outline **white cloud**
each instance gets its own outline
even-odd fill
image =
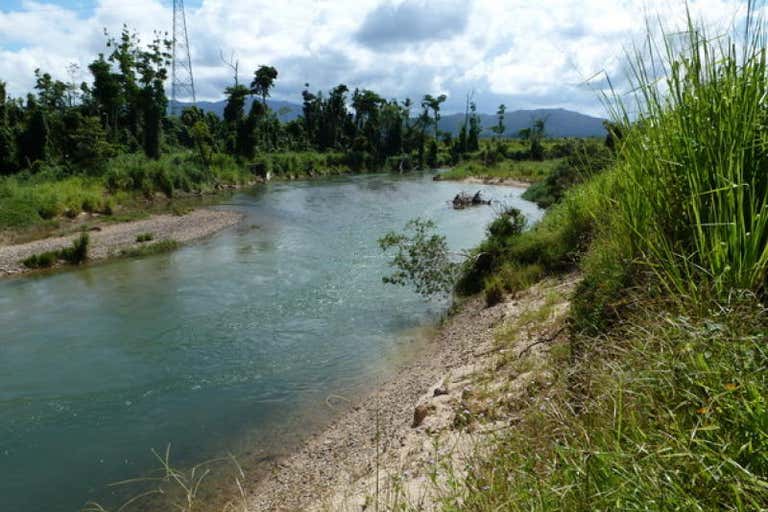
[[[584,1],[545,0],[535,3],[519,0],[378,0],[295,0],[279,3],[263,0],[203,0],[200,6],[187,8],[194,70],[201,99],[218,99],[232,74],[220,61],[219,52],[234,53],[240,61],[240,81],[249,82],[253,69],[262,64],[276,65],[280,73],[275,98],[298,101],[305,81],[314,89],[327,89],[342,82],[351,87],[371,87],[387,97],[418,98],[425,93],[448,93],[448,110],[462,110],[466,93],[474,89],[481,110],[491,112],[500,101],[512,108],[561,106],[593,113],[601,113],[596,93],[584,84],[584,80],[604,70],[615,77],[621,74],[623,50],[642,34],[645,19],[655,14],[666,23],[680,23],[684,14],[684,3],[658,0]],[[123,23],[137,30],[146,42],[155,30],[171,31],[170,2],[158,0],[97,0],[93,9],[59,7],[39,2],[25,2],[19,11],[0,11],[0,79],[7,81],[10,92],[21,97],[34,85],[33,70],[38,67],[64,80],[68,63],[77,62],[87,79],[87,65],[104,47],[103,28],[117,35]],[[717,29],[726,29],[744,9],[739,0],[692,0],[692,10]]]

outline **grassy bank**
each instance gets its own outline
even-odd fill
[[[562,161],[562,159],[550,159],[541,161],[527,161],[505,160],[488,165],[480,161],[471,161],[460,164],[442,174],[441,178],[449,180],[460,180],[468,178],[514,180],[526,182],[534,182],[544,179],[554,171]]]
[[[681,36],[663,38],[650,55],[638,54],[633,61],[632,90],[637,91],[631,117],[621,102],[612,103],[613,114],[624,132],[613,167],[566,191],[540,224],[529,230],[493,230],[465,270],[460,290],[469,293],[484,289],[488,297],[520,289],[541,276],[579,268],[583,277],[571,304],[568,345],[551,356],[552,381],[547,392],[541,392],[519,411],[519,422],[496,439],[477,457],[465,478],[446,499],[443,510],[765,510],[768,505],[768,355],[765,336],[768,318],[763,304],[768,263],[766,212],[768,208],[766,105],[768,86],[764,27],[753,18],[735,40],[709,39],[702,28],[691,23]],[[515,224],[516,214],[508,211],[503,222]]]
[[[67,226],[82,213],[93,214],[103,221],[135,220],[151,213],[177,212],[205,202],[201,198],[254,182],[262,171],[269,171],[275,179],[296,179],[348,172],[343,155],[332,153],[296,152],[267,154],[255,160],[253,164],[245,166],[226,156],[218,155],[207,168],[201,168],[193,153],[179,153],[152,160],[137,154],[124,154],[109,160],[98,172],[75,174],[57,166],[44,166],[33,172],[25,172],[13,176],[0,178],[0,234],[12,240],[21,241],[67,232]]]

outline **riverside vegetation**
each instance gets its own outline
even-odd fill
[[[426,95],[419,101],[387,99],[368,89],[350,91],[343,83],[326,92],[311,92],[308,84],[302,94],[303,108],[299,118],[283,124],[266,103],[279,74],[271,65],[257,69],[249,86],[242,85],[236,73],[232,85],[224,90],[227,99],[222,118],[191,106],[178,115],[168,115],[169,104],[164,88],[170,62],[170,41],[160,33],[145,46],[127,27],[116,37],[107,35],[106,49],[88,67],[92,82],[75,83],[79,70],[74,66],[68,83],[37,69],[35,91],[24,98],[11,98],[0,80],[0,231],[22,239],[36,238],[55,232],[63,218],[76,218],[82,213],[115,218],[153,209],[167,211],[181,198],[197,196],[254,182],[268,174],[282,179],[373,170],[400,171],[455,166],[446,179],[480,175],[536,181],[546,178],[552,170],[573,172],[569,163],[586,146],[595,152],[601,145],[595,141],[545,141],[545,120],[535,120],[530,128],[517,134],[520,140],[505,139],[505,106],[500,107],[493,140],[480,139],[483,130],[474,103],[468,101],[463,125],[455,137],[438,129],[441,107],[447,97]],[[550,202],[549,193],[540,191],[533,199]],[[255,99],[246,113],[247,99]]]
[[[648,36],[648,46],[636,51],[630,65],[633,96],[624,102],[605,98],[614,120],[606,143],[576,142],[580,150],[559,157],[526,194],[549,208],[542,222],[528,227],[519,211],[505,208],[489,227],[487,240],[460,262],[446,252],[444,238],[431,234],[429,221],[413,221],[405,234],[391,234],[381,240],[382,249],[395,249],[395,273],[386,279],[396,284],[414,282],[424,295],[454,289],[459,297],[482,292],[490,306],[546,277],[577,271],[581,277],[570,305],[567,342],[550,351],[551,379],[546,393],[535,394],[517,410],[518,423],[495,436],[442,496],[440,509],[447,511],[538,510],[765,510],[768,506],[768,367],[765,300],[768,265],[768,103],[768,59],[766,29],[752,2],[740,33],[711,35],[691,19],[683,30]],[[370,163],[404,165],[412,158],[450,158],[450,150],[439,151],[436,137],[404,154],[366,153],[351,141],[338,156],[358,169]],[[481,176],[487,172],[514,178],[516,162],[497,141],[474,147],[476,162],[455,169],[452,177]],[[297,131],[315,127],[312,113],[331,112],[346,91],[333,90],[327,102],[319,95],[305,94],[305,119],[290,128]],[[187,158],[197,166],[213,164],[214,154],[236,174],[242,172],[234,156],[214,153],[203,136],[188,148]],[[331,149],[324,131],[304,131],[304,149]],[[82,190],[104,186],[106,182],[75,176]],[[29,173],[3,185],[22,189],[35,178]],[[208,116],[191,124],[198,136],[207,129]],[[530,151],[538,134],[530,133],[522,151]],[[228,141],[236,146],[237,129],[231,129]],[[407,504],[397,503],[391,509],[408,510]],[[323,133],[314,143],[308,133]]]
[[[524,404],[510,404],[517,423],[492,438],[460,472],[442,466],[435,470],[452,483],[440,491],[439,509],[447,511],[548,510],[719,510],[752,511],[768,509],[768,318],[764,304],[768,263],[768,183],[765,172],[768,161],[768,70],[765,25],[751,2],[739,33],[712,35],[690,18],[683,31],[649,31],[648,44],[631,55],[631,99],[605,98],[615,123],[611,140],[616,162],[587,169],[581,182],[551,195],[552,206],[541,222],[527,230],[518,211],[507,210],[489,227],[487,240],[466,260],[456,289],[461,296],[483,290],[490,305],[544,277],[579,271],[580,283],[572,296],[567,331],[569,341],[551,346],[548,384],[537,387]],[[410,510],[407,500],[399,500],[391,509]]]
[[[145,46],[127,27],[116,37],[107,35],[106,50],[87,67],[93,81],[76,84],[77,67],[71,69],[72,80],[63,82],[37,69],[35,90],[24,99],[7,96],[5,84],[0,81],[0,231],[51,231],[62,217],[75,218],[83,212],[111,216],[116,210],[135,211],[158,199],[201,194],[249,183],[266,174],[289,179],[302,176],[385,169],[402,171],[455,164],[480,152],[480,122],[474,105],[469,103],[464,126],[455,138],[438,130],[441,106],[447,97],[426,95],[420,102],[388,100],[370,90],[349,90],[343,83],[325,93],[303,90],[303,112],[298,119],[282,124],[266,102],[279,74],[271,65],[256,69],[249,87],[241,84],[236,73],[233,84],[225,90],[227,101],[222,118],[194,107],[185,109],[180,115],[168,115],[169,104],[163,85],[168,76],[171,41],[159,33]],[[246,113],[247,98],[257,98]]]

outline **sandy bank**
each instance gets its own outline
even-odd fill
[[[508,186],[526,189],[533,183],[517,179],[507,178],[483,177],[473,177],[475,176],[465,178],[459,181],[463,183],[476,184],[491,185]]]
[[[570,276],[566,279],[548,281],[488,309],[480,298],[472,299],[440,329],[421,359],[404,368],[391,380],[339,418],[325,431],[308,440],[300,451],[274,465],[269,476],[249,486],[248,512],[305,510],[320,511],[347,511],[374,510],[376,500],[383,511],[407,503],[419,510],[433,510],[441,485],[434,482],[435,468],[448,462],[458,468],[463,466],[462,461],[472,454],[477,443],[489,434],[514,426],[514,415],[494,405],[496,401],[508,401],[525,391],[533,380],[547,380],[544,365],[533,364],[530,371],[519,374],[499,371],[499,359],[522,356],[543,360],[551,342],[559,337],[569,295],[577,278]],[[541,324],[521,326],[512,343],[500,347],[496,339],[499,329],[517,325],[517,320],[543,308],[547,309]]]
[[[154,215],[147,219],[116,224],[103,224],[92,227],[89,233],[90,237],[89,260],[100,260],[117,255],[123,250],[141,245],[135,240],[139,234],[151,233],[153,237],[152,242],[171,240],[184,243],[208,236],[222,229],[235,224],[241,220],[242,216],[235,212],[206,209],[198,209],[181,216],[168,214]],[[80,235],[73,234],[67,236],[53,237],[22,244],[0,246],[0,277],[30,271],[21,262],[30,256],[67,247]]]

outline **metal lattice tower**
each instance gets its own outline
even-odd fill
[[[180,109],[177,102],[180,98],[191,98],[194,105],[196,99],[189,44],[184,5],[183,0],[173,0],[173,31],[171,101],[171,114],[177,115]]]

